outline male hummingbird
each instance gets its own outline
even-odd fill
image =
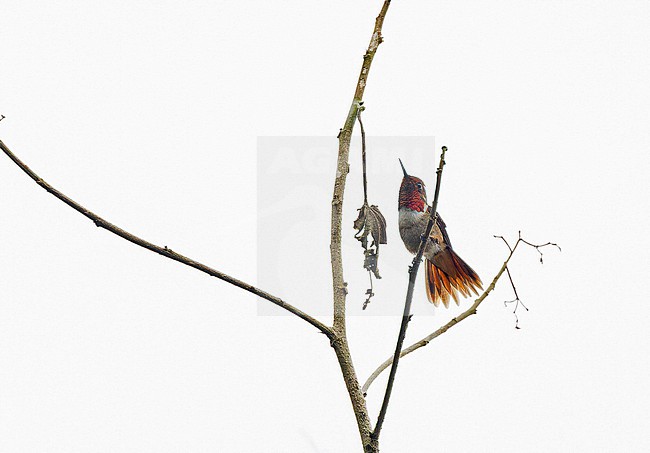
[[[482,290],[482,283],[476,272],[453,251],[445,224],[438,212],[436,223],[430,234],[424,250],[426,290],[428,298],[435,306],[439,306],[440,300],[448,309],[450,295],[459,306],[458,296],[460,292],[465,298],[470,296],[470,290],[478,295],[477,288]],[[404,174],[399,193],[399,227],[400,235],[408,251],[413,254],[417,253],[428,223],[430,208],[427,203],[425,187],[422,179],[408,175],[400,159],[400,164]]]

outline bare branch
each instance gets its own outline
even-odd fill
[[[512,252],[512,248],[508,242],[503,236],[499,235],[494,235],[495,238],[499,238],[503,240],[503,241],[511,252]],[[520,232],[519,233],[520,235]]]
[[[515,316],[515,328],[520,330],[518,323],[519,320],[516,312],[520,304],[527,312],[528,309],[519,298],[512,276],[508,267],[506,267],[506,271],[514,293],[515,295],[515,299],[507,301],[504,301],[504,305],[507,306],[512,303],[515,303],[515,307],[513,311],[513,315]],[[496,235],[493,237],[502,239],[510,251],[512,252],[512,248],[508,242],[503,236],[498,236]],[[521,233],[519,230],[519,237],[521,240]]]
[[[352,132],[365,89],[370,68],[378,47],[383,40],[381,32],[385,16],[390,5],[390,0],[385,0],[379,14],[376,19],[372,35],[362,65],[351,106],[343,126],[338,134],[339,144],[338,155],[332,201],[331,222],[331,237],[330,246],[332,273],[333,297],[333,329],[337,338],[332,344],[335,350],[355,415],[364,451],[369,452],[378,452],[378,441],[370,437],[371,427],[365,399],[359,388],[359,384],[351,358],[346,335],[346,323],[345,319],[347,287],[343,274],[342,245],[341,241],[342,233],[343,202],[346,180],[349,169],[349,151]]]
[[[418,349],[427,345],[434,339],[444,333],[452,327],[468,317],[476,313],[478,307],[494,289],[497,282],[504,272],[506,272],[508,264],[519,244],[524,243],[538,249],[550,245],[558,247],[557,244],[549,243],[538,245],[533,244],[526,241],[520,235],[514,246],[510,249],[510,253],[490,284],[480,297],[475,300],[472,306],[458,316],[452,319],[446,324],[427,336],[403,350],[400,355],[400,358]],[[366,394],[370,386],[381,373],[393,363],[394,357],[390,357],[377,368],[367,379],[362,388],[362,393]],[[502,236],[494,236],[500,238]]]
[[[334,304],[334,329],[341,333],[345,333],[345,303],[347,292],[347,285],[344,281],[343,274],[341,244],[341,238],[343,207],[343,199],[346,181],[349,170],[349,151],[352,132],[357,115],[361,105],[371,65],[379,45],[383,40],[381,32],[386,14],[391,1],[385,0],[381,10],[375,21],[375,25],[368,48],[363,58],[363,62],[356,87],[354,97],[343,127],[338,134],[339,146],[337,165],[332,204],[331,227],[331,239],[330,246],[333,284]]]
[[[543,263],[543,254],[541,250],[539,249],[548,246],[552,246],[556,247],[560,252],[562,250],[561,249],[559,245],[555,243],[550,242],[544,243],[546,244],[536,245],[531,243],[521,238],[521,232],[519,232],[519,240],[528,245],[536,249],[540,256],[540,263],[544,264]]]
[[[515,328],[520,329],[518,323],[519,321],[517,313],[519,306],[522,306],[526,311],[530,311],[529,310],[520,299],[515,286],[512,276],[510,272],[509,267],[506,267],[506,271],[514,293],[515,299],[507,301],[504,301],[504,306],[508,306],[510,304],[514,303],[515,305],[513,312],[512,312],[515,318]]]
[[[103,219],[60,192],[42,179],[8,149],[6,145],[0,140],[0,149],[20,168],[41,187],[51,194],[94,222],[96,226],[104,229],[134,244],[186,265],[238,287],[269,301],[306,321],[331,339],[333,338],[333,330],[306,313],[279,298],[268,293],[258,288],[175,252],[166,246],[160,247],[136,236]]]
[[[506,267],[506,271],[508,276],[513,290],[516,298],[516,300],[520,300],[515,286],[509,269],[510,268]]]
[[[421,238],[420,246],[409,270],[409,281],[403,315],[395,351],[391,364],[392,364],[384,397],[378,418],[376,426],[372,434],[373,439],[378,439],[384,421],[397,369],[408,324],[411,318],[410,312],[415,283],[419,266],[431,232],[436,221],[437,215],[437,208],[441,183],[442,172],[445,164],[445,155],[447,148],[443,145],[438,168],[436,172],[437,176],[434,199],[430,211],[430,218],[425,231]]]

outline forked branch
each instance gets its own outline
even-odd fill
[[[134,244],[186,265],[231,284],[271,302],[297,316],[315,327],[332,340],[333,334],[331,328],[299,309],[277,297],[270,294],[252,285],[237,279],[180,254],[165,246],[161,247],[149,242],[126,231],[100,217],[65,195],[53,187],[41,178],[11,152],[7,146],[0,139],[0,149],[20,168],[33,180],[46,191],[94,222],[96,226],[104,229]]]
[[[342,247],[342,230],[343,204],[346,180],[349,169],[349,153],[352,132],[362,100],[365,89],[370,68],[378,47],[383,39],[381,33],[385,16],[390,5],[390,0],[385,0],[379,14],[376,18],[372,36],[363,60],[353,99],[343,126],[338,134],[339,146],[331,209],[330,253],[331,259],[333,299],[333,330],[337,339],[332,342],[355,415],[364,451],[369,453],[378,451],[378,443],[376,438],[371,438],[371,427],[365,399],[361,392],[359,383],[352,360],[346,334],[346,307],[347,285],[344,279],[343,270]]]
[[[428,345],[432,340],[441,335],[455,325],[472,315],[477,313],[477,308],[494,289],[498,281],[504,272],[506,272],[508,264],[520,243],[523,243],[536,249],[542,255],[540,249],[547,246],[554,246],[561,250],[557,244],[549,242],[544,244],[538,245],[529,242],[523,239],[520,232],[518,239],[513,247],[512,247],[502,238],[508,247],[510,252],[504,263],[487,288],[474,302],[468,309],[429,335],[401,351],[400,358],[413,352],[418,349]],[[367,379],[362,388],[362,392],[366,394],[370,386],[381,373],[393,363],[394,358],[390,357],[377,368]]]
[[[332,202],[331,221],[331,239],[330,246],[334,300],[333,303],[334,329],[342,333],[345,333],[345,305],[347,290],[343,275],[341,241],[343,209],[343,200],[347,175],[349,171],[349,154],[352,131],[360,109],[371,65],[379,45],[384,41],[381,33],[385,16],[390,5],[390,0],[385,0],[381,10],[375,21],[375,26],[366,52],[363,58],[363,62],[357,83],[353,100],[343,126],[338,134],[339,146]]]

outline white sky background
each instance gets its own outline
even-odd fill
[[[402,362],[381,440],[382,452],[549,451],[649,451],[650,308],[647,301],[650,110],[650,2],[393,1],[366,91],[365,127],[371,135],[436,136],[436,144],[450,147],[440,204],[454,244],[487,283],[507,254],[493,233],[515,238],[519,228],[532,242],[558,241],[564,252],[546,251],[543,267],[534,251],[523,249],[511,264],[517,288],[531,312],[520,312],[520,331],[502,301],[513,297],[505,278],[475,315]],[[335,136],[345,118],[380,1],[41,2],[4,0],[0,8],[0,114],[0,138],[44,179],[98,214],[132,232],[250,282],[256,282],[257,136]],[[293,316],[257,316],[257,300],[247,293],[132,245],[102,230],[40,189],[4,156],[0,159],[0,452],[292,452],[360,452],[356,425],[333,352],[321,334]],[[376,306],[403,303],[409,258],[398,239],[395,216],[399,169],[389,178],[369,182],[390,224],[384,278],[377,286]],[[367,312],[349,319],[349,336],[358,373],[363,380],[393,349],[400,319]],[[359,203],[359,154],[353,153],[344,227],[351,311],[360,311],[366,277],[359,267],[360,253],[350,227]],[[419,314],[410,325],[407,343],[428,334],[458,311],[435,311],[425,303],[420,281],[415,301]],[[327,227],[313,237],[315,250],[297,247],[294,254],[301,273],[307,259],[319,263],[317,278],[328,281]],[[369,404],[374,422],[386,380],[371,386]],[[419,173],[433,192],[435,155]],[[295,285],[306,297],[327,299],[300,280]],[[329,218],[329,201],[318,205],[318,215]],[[299,307],[303,301],[280,293]]]

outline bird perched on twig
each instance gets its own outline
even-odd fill
[[[448,309],[450,297],[459,305],[459,294],[465,297],[471,296],[471,291],[478,295],[477,289],[482,290],[482,282],[474,270],[454,252],[442,218],[438,212],[436,223],[430,234],[424,251],[426,290],[428,298],[436,307],[442,302]],[[400,235],[408,251],[413,254],[417,254],[421,241],[421,237],[425,232],[429,219],[430,208],[427,203],[425,185],[421,179],[408,174],[400,159],[400,164],[404,174],[399,193],[399,227]]]

